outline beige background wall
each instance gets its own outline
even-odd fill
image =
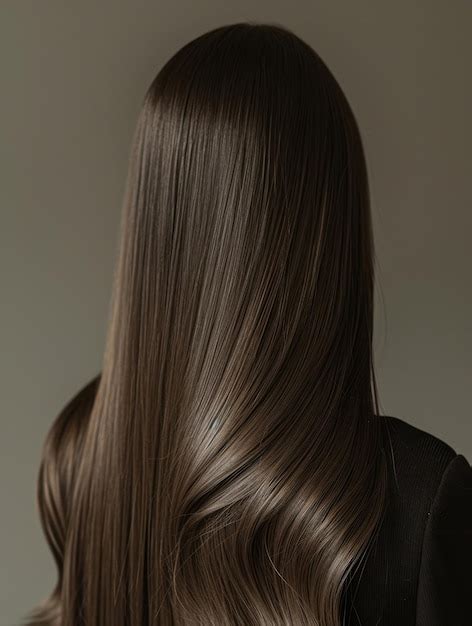
[[[241,20],[268,21],[286,25],[309,42],[324,58],[345,90],[361,126],[370,170],[378,266],[376,358],[383,413],[397,415],[444,439],[472,460],[471,388],[472,320],[471,270],[472,222],[470,179],[472,90],[470,78],[472,9],[469,0],[395,0],[334,0],[289,2],[277,0],[197,0],[123,1],[3,0],[0,10],[1,74],[1,289],[0,540],[0,625],[12,625],[53,586],[55,570],[35,513],[34,491],[41,444],[48,427],[62,406],[100,368],[116,237],[131,135],[144,91],[164,61],[188,40],[212,27]]]

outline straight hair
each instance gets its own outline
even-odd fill
[[[365,559],[383,520],[387,499],[387,469],[383,421],[379,413],[372,353],[374,254],[367,169],[358,123],[340,86],[317,52],[284,26],[244,22],[218,27],[190,41],[165,63],[146,91],[132,144],[102,369],[68,404],[53,423],[45,443],[38,482],[38,500],[43,527],[57,563],[58,577],[54,592],[30,617],[33,626],[338,626],[344,623],[350,578]]]

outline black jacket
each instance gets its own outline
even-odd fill
[[[348,588],[346,610],[346,625],[351,626],[472,626],[472,469],[465,457],[442,440],[396,417],[382,416],[386,423],[391,439],[389,503],[378,535],[361,566],[356,572]]]

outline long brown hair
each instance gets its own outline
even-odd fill
[[[53,425],[44,449],[39,485],[40,513],[60,571],[56,589],[30,623],[51,626],[231,626],[340,626],[350,577],[365,557],[382,520],[386,504],[387,467],[382,423],[379,414],[372,355],[374,256],[366,162],[356,119],[338,82],[317,53],[287,28],[270,24],[238,23],[208,31],[181,48],[161,69],[146,92],[134,139],[122,215],[121,235],[102,370]]]

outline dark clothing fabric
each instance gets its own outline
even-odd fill
[[[351,626],[472,626],[472,469],[465,457],[443,441],[397,417],[383,416],[390,438],[391,453],[389,457],[390,481],[388,506],[379,532],[361,565],[356,571],[348,588],[346,610],[346,625]]]

